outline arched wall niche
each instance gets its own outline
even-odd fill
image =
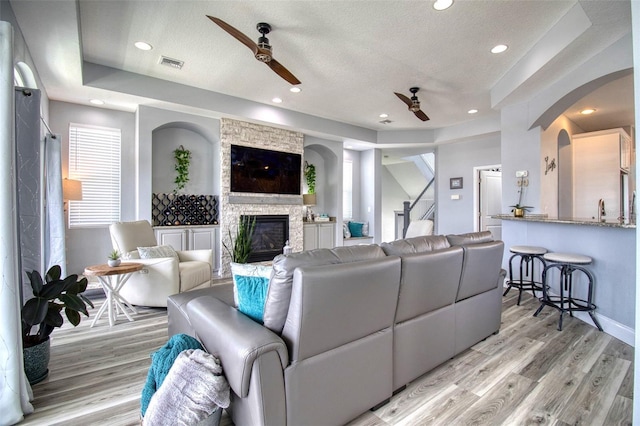
[[[196,124],[187,122],[171,122],[159,126],[152,131],[152,193],[171,193],[176,187],[174,182],[176,175],[175,168],[174,151],[181,146],[192,152],[189,170],[189,181],[181,192],[191,194],[201,194],[205,195],[214,194],[218,192],[214,187],[214,176],[217,166],[210,161],[213,156],[213,141],[208,137],[207,130]]]
[[[23,87],[29,87],[27,88],[37,89],[37,83],[34,74],[29,65],[24,62],[20,61],[15,64],[14,69],[14,76],[15,82]]]
[[[566,129],[562,129],[558,134],[557,139],[557,162],[558,202],[558,213],[559,217],[572,217],[573,207],[573,159],[571,142],[571,138]]]
[[[342,177],[341,168],[337,156],[332,150],[325,146],[320,144],[310,144],[304,146],[304,161],[308,162],[316,167],[316,185],[317,203],[313,210],[319,214],[325,213],[331,216],[337,216],[341,215],[341,210],[337,198],[342,196]],[[303,179],[303,192],[308,191]]]

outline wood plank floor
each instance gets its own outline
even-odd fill
[[[418,379],[378,410],[366,412],[352,422],[350,426],[447,424],[502,425],[548,424],[555,425],[630,425],[632,417],[633,377],[633,348],[581,321],[567,316],[562,333],[556,330],[558,312],[546,307],[537,319],[532,316],[538,302],[528,295],[520,306],[515,305],[517,292],[512,291],[504,300],[501,331]],[[24,419],[23,425],[140,425],[139,400],[150,363],[150,355],[167,341],[166,309],[140,308],[134,323],[122,318],[110,329],[104,316],[92,329],[86,317],[76,329],[68,325],[53,333],[50,373],[47,379],[33,387],[35,412]],[[222,426],[231,424],[225,413]],[[94,316],[99,304],[90,312]]]

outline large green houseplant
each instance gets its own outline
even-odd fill
[[[235,263],[247,263],[249,257],[251,253],[251,245],[257,217],[245,215],[240,217],[234,238],[232,235],[231,229],[229,229],[229,244],[223,241],[223,246],[231,258],[231,261]]]
[[[87,305],[94,307],[93,303],[82,294],[86,289],[88,283],[86,277],[79,280],[77,274],[73,274],[61,279],[61,267],[55,264],[47,272],[44,280],[38,271],[27,272],[33,292],[33,298],[26,301],[22,308],[21,314],[22,320],[22,335],[26,373],[30,383],[36,383],[44,379],[48,373],[48,368],[50,341],[49,337],[55,328],[62,326],[64,321],[61,313],[63,309],[69,322],[75,326],[79,325],[81,318],[80,313],[89,316]]]

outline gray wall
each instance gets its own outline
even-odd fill
[[[473,183],[474,179],[473,172],[474,167],[501,164],[500,141],[499,136],[492,136],[474,140],[438,146],[436,153],[436,196],[437,204],[436,229],[433,233],[440,234],[462,233],[474,231],[474,213],[473,198],[474,192]],[[463,188],[459,190],[450,190],[450,178],[463,177]],[[455,200],[450,199],[453,194],[459,194],[461,199]]]
[[[403,211],[403,202],[409,200],[409,196],[398,182],[388,170],[386,167],[382,167],[381,176],[381,190],[382,194],[381,201],[381,212],[382,216],[381,231],[381,235],[380,242],[387,242],[395,240],[395,210]]]
[[[62,139],[62,148],[63,176],[68,176],[68,158],[69,124],[73,123],[121,129],[122,146],[121,181],[121,220],[135,220],[135,183],[134,164],[135,117],[133,113],[124,112],[56,101],[50,101],[50,126],[54,132],[59,134]],[[108,227],[103,227],[67,229],[66,241],[67,245],[67,270],[68,274],[77,273],[82,273],[85,267],[94,264],[105,263],[107,256],[112,249]]]
[[[213,188],[213,175],[219,171],[219,166],[211,163],[213,156],[213,142],[208,140],[202,135],[196,131],[179,127],[166,127],[153,131],[152,174],[152,192],[157,193],[171,193],[176,187],[174,182],[176,175],[175,168],[174,150],[182,146],[191,152],[191,159],[189,169],[189,181],[180,192],[186,194],[207,195],[216,194],[220,191]]]

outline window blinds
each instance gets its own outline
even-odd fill
[[[69,200],[69,228],[104,226],[120,220],[121,156],[121,129],[116,129],[83,125],[71,123],[69,129],[69,178],[82,181],[82,200]]]

